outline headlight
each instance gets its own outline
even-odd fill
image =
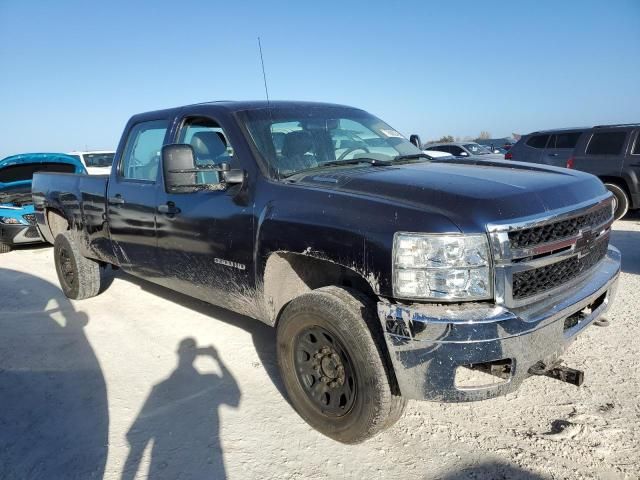
[[[0,216],[0,223],[7,224],[28,224],[28,222],[12,217],[8,217]]]
[[[490,258],[486,235],[436,235],[398,232],[395,236],[393,250],[394,294],[397,298],[447,300],[477,300],[488,299],[492,297]]]

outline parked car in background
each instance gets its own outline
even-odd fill
[[[432,150],[423,150],[423,151],[429,158],[433,159],[444,160],[451,159],[455,159],[455,157],[450,153],[442,151]]]
[[[640,123],[637,124],[601,125],[593,127],[538,131],[524,136],[507,154],[504,158],[525,162],[538,163],[581,170],[596,175],[614,195],[616,199],[616,219],[623,217],[629,209],[640,209]]]
[[[13,245],[43,242],[36,223],[30,185],[35,172],[87,173],[81,162],[75,158],[67,155],[55,153],[33,153],[11,156],[0,160],[0,253],[5,253],[10,251]]]
[[[509,150],[516,140],[512,138],[508,137],[503,138],[479,139],[475,140],[475,142],[483,146],[492,148],[497,149]]]
[[[428,152],[433,150],[445,152],[449,153],[455,157],[458,158],[481,157],[482,159],[489,160],[504,159],[504,155],[491,153],[489,150],[475,142],[453,142],[449,143],[442,143],[430,144],[424,149]]]
[[[87,170],[90,175],[109,175],[110,173],[115,153],[114,151],[74,151],[69,153],[69,155],[76,157],[80,160]]]

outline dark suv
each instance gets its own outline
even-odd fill
[[[516,161],[538,163],[576,169],[596,175],[616,197],[616,219],[623,217],[629,209],[640,209],[640,123],[635,124],[605,125],[593,127],[540,131],[523,136],[504,157]]]

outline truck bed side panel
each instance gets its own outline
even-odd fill
[[[34,175],[32,188],[38,224],[46,239],[52,243],[54,239],[48,224],[47,212],[54,211],[62,215],[68,222],[70,229],[79,232],[81,240],[81,251],[85,256],[112,263],[117,263],[110,242],[108,226],[105,220],[105,206],[108,177],[71,174],[46,173]]]

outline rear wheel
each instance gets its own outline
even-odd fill
[[[324,287],[296,298],[286,307],[278,326],[278,359],[282,377],[292,405],[307,423],[323,434],[344,443],[359,443],[375,435],[396,422],[403,413],[406,401],[392,392],[392,378],[386,362],[382,333],[370,301],[356,292],[338,287]]]
[[[613,183],[604,183],[605,187],[614,195],[615,199],[615,209],[614,216],[615,220],[621,219],[628,212],[629,206],[629,198],[624,189],[618,185]]]
[[[11,245],[4,243],[0,243],[0,254],[10,252],[12,249]]]
[[[71,231],[66,231],[56,236],[54,244],[54,258],[56,270],[61,287],[64,293],[68,298],[77,300],[89,298],[97,295],[100,289],[101,277],[100,267],[98,262],[85,257],[81,254]]]

